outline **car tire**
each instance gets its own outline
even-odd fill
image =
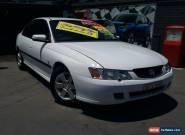
[[[127,41],[129,43],[134,44],[135,40],[134,33],[130,32],[129,34],[128,32]]]
[[[20,51],[17,51],[16,56],[17,65],[19,69],[24,70],[25,68],[24,60]]]
[[[70,73],[67,69],[57,68],[54,72],[51,82],[52,89],[52,93],[56,101],[56,102],[67,105],[74,105],[76,102],[76,92],[73,81],[72,77]]]

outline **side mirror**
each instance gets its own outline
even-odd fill
[[[32,36],[32,40],[36,41],[45,42],[49,42],[49,41],[46,35],[42,34],[35,34],[33,35]]]

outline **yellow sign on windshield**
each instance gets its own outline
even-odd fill
[[[66,31],[80,34],[91,37],[96,38],[98,38],[98,31],[85,27],[77,25],[74,24],[61,21],[60,21],[57,26],[56,29],[62,30]]]

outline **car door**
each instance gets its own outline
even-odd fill
[[[49,46],[50,44],[50,38],[51,40],[48,24],[45,20],[38,19],[40,20],[36,20],[35,24],[33,30],[34,28],[33,34],[32,32],[32,36],[35,35],[41,34],[42,35],[46,35],[46,36],[48,40],[48,42],[37,41],[33,40],[32,41],[30,52],[34,58],[33,58],[32,62],[33,61],[34,66],[39,69],[41,73],[47,76],[49,76],[50,72],[51,72],[51,68],[50,66],[42,56],[44,51],[47,52],[46,46]]]
[[[21,51],[23,52],[23,56],[26,62],[33,68],[37,70],[40,70],[38,71],[43,73],[41,74],[47,74],[45,73],[50,71],[49,70],[47,67],[46,69],[47,65],[47,64],[43,62],[41,58],[42,52],[45,46],[48,45],[48,42],[36,41],[32,39],[32,37],[33,35],[42,34],[47,36],[49,42],[50,40],[50,36],[49,29],[48,25],[46,21],[41,19],[35,19],[37,20],[33,20],[24,30],[23,29],[22,36],[23,34],[22,39]]]
[[[33,30],[32,29],[34,23],[32,22],[31,21],[28,25],[27,24],[20,35],[19,33],[19,48],[22,52],[24,56],[24,54],[29,54],[30,56],[30,52],[32,39],[31,40]],[[28,59],[26,58],[25,58],[26,60]]]
[[[50,38],[50,37],[48,25],[46,21],[44,20],[38,19],[34,21],[34,25],[32,25],[32,33],[31,37],[33,36],[34,35],[43,34],[41,35],[46,35],[48,39],[49,42]],[[42,59],[41,58],[41,52],[44,47],[47,43],[45,42],[32,40],[32,37],[30,40],[29,45],[30,49],[29,49],[28,53],[38,60]]]

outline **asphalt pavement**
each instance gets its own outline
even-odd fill
[[[174,69],[174,79],[172,85],[169,90],[162,94],[151,98],[112,106],[96,106],[80,102],[74,106],[65,106],[55,102],[50,91],[48,83],[35,73],[29,69],[21,71],[17,68],[14,56],[0,56],[0,135],[148,135],[148,127],[173,127],[185,129],[185,69]],[[185,131],[177,134],[178,135],[184,135]],[[169,132],[164,135],[171,135]],[[177,135],[174,132],[173,135]]]

